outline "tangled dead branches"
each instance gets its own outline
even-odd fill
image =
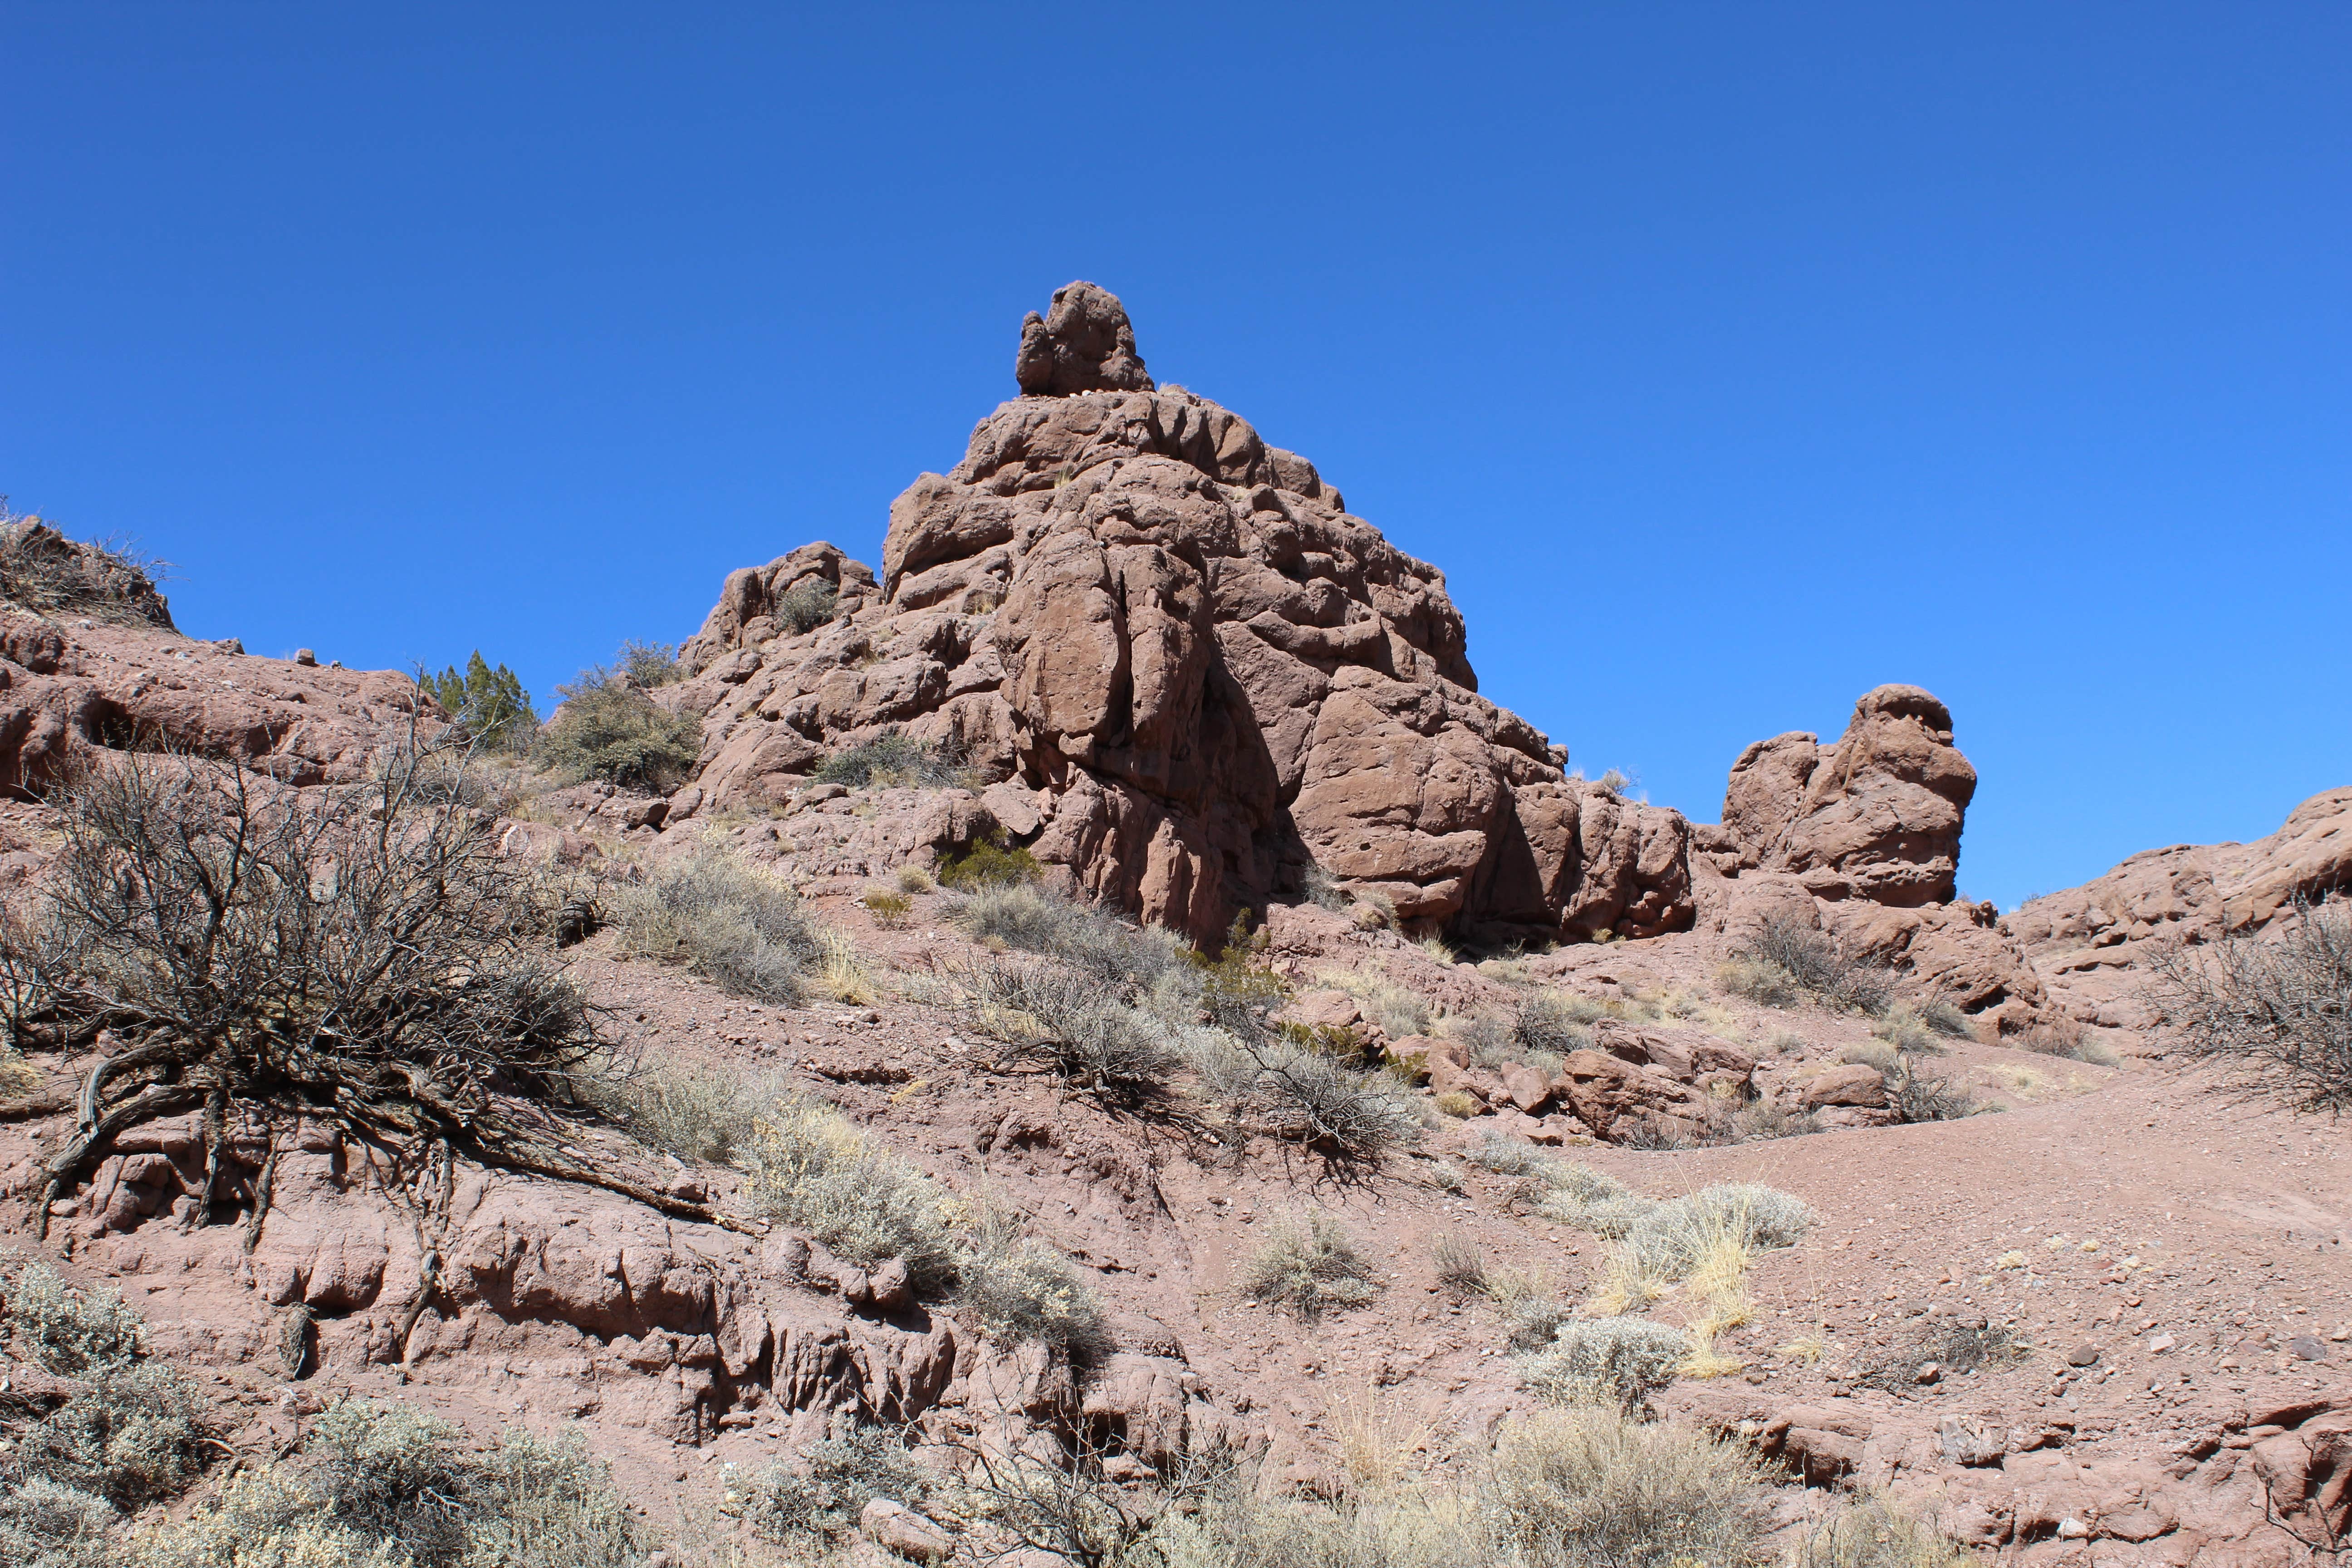
[[[77,772],[54,792],[66,836],[40,906],[0,921],[0,1013],[16,1043],[55,1050],[95,1044],[102,1053],[80,1084],[77,1134],[48,1164],[38,1221],[118,1134],[143,1121],[205,1107],[208,1175],[188,1221],[205,1224],[223,1193],[224,1126],[231,1109],[263,1121],[323,1118],[405,1165],[454,1151],[489,1164],[604,1187],[684,1216],[733,1225],[708,1208],[584,1165],[560,1151],[562,1121],[545,1113],[600,1045],[584,994],[542,954],[541,919],[520,872],[497,852],[489,816],[432,786],[443,760],[413,737],[390,746],[367,783],[296,791],[226,762],[140,753]],[[247,1196],[256,1226],[266,1200],[268,1163]]]
[[[2298,1111],[2339,1115],[2352,1109],[2352,906],[2340,897],[2317,905],[2301,898],[2261,933],[2232,936],[2200,951],[2175,945],[2158,956],[2156,972],[2168,1020],[2176,1026],[2178,1048],[2189,1061],[2215,1068],[2225,1088],[2250,1099],[2271,1100]]]

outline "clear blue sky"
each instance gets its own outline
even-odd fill
[[[2339,4],[928,6],[0,3],[0,492],[82,534],[127,532],[177,564],[173,606],[188,631],[381,668],[487,651],[543,692],[628,637],[676,640],[697,627],[726,572],[822,536],[873,560],[891,497],[919,471],[951,466],[972,423],[1009,393],[1018,318],[1076,276],[1125,297],[1151,372],[1225,402],[1342,486],[1352,508],[1449,574],[1485,688],[1600,769],[1627,768],[1656,800],[1711,821],[1741,745],[1790,728],[1834,731],[1866,687],[1909,680],[1945,697],[1983,780],[1963,847],[1962,887],[2008,905],[2158,844],[2261,835],[2307,794],[2352,781],[2347,632],[2352,526],[2352,9]]]

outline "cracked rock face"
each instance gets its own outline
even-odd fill
[[[1463,624],[1438,570],[1395,549],[1299,456],[1267,445],[1244,420],[1194,393],[1150,383],[1116,298],[1080,282],[1024,325],[1020,395],[981,422],[952,471],[921,476],[893,503],[878,576],[822,544],[736,574],[685,657],[694,678],[671,699],[706,720],[704,800],[780,800],[828,752],[892,727],[960,750],[1008,826],[1035,821],[1034,854],[1068,868],[1080,889],[1200,937],[1222,932],[1236,910],[1302,895],[1310,865],[1345,887],[1389,900],[1416,927],[1495,936],[1648,935],[1688,925],[1691,912],[1685,821],[1563,775],[1564,756],[1523,720],[1477,695]],[[770,608],[811,574],[839,585],[835,619],[795,636]]]

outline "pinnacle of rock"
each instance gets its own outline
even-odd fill
[[[1047,314],[1029,313],[1024,320],[1015,375],[1023,395],[1057,396],[1093,391],[1152,391],[1156,387],[1139,354],[1129,321],[1118,298],[1095,284],[1080,279],[1055,290]]]

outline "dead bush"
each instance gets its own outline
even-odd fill
[[[573,682],[557,688],[562,703],[532,752],[535,762],[569,782],[602,780],[624,788],[667,795],[687,780],[700,755],[701,735],[699,721],[657,705],[625,668],[586,669]]]
[[[1612,1407],[1545,1412],[1506,1426],[1480,1490],[1503,1546],[1523,1563],[1546,1568],[1671,1568],[1678,1563],[1743,1563],[1755,1558],[1761,1532],[1760,1479],[1751,1450],[1736,1442],[1719,1442],[1689,1426],[1636,1422]]]
[[[1881,1013],[1892,995],[1891,979],[1884,967],[1846,958],[1833,940],[1787,914],[1774,913],[1759,921],[1737,957],[1775,967],[1803,992],[1829,1005],[1868,1014]]]
[[[1054,964],[982,957],[960,975],[974,1000],[977,1026],[1003,1043],[996,1059],[1001,1067],[1037,1066],[1109,1101],[1132,1108],[1167,1097],[1171,1079],[1185,1062],[1162,1018],[1121,1001],[1120,991],[1094,973]]]
[[[1921,1069],[1915,1056],[1900,1052],[1892,1069],[1882,1069],[1882,1079],[1886,1089],[1888,1107],[1898,1122],[1910,1123],[1958,1120],[1976,1113],[1979,1108],[1973,1095],[1964,1087],[1947,1078],[1929,1074]]]
[[[1431,1246],[1431,1257],[1439,1284],[1457,1300],[1483,1293],[1486,1284],[1486,1272],[1483,1258],[1477,1248],[1460,1236],[1450,1233],[1440,1237]]]
[[[1854,1375],[1856,1384],[1899,1394],[1918,1387],[1920,1368],[1933,1363],[1941,1375],[1967,1373],[1987,1364],[2011,1363],[2031,1352],[2031,1347],[2008,1328],[1983,1318],[1940,1316],[1919,1320],[1898,1332],[1895,1344],[1864,1363]]]
[[[802,1001],[804,971],[824,966],[828,956],[822,931],[806,916],[791,887],[717,844],[707,844],[662,866],[643,882],[622,887],[611,900],[622,953],[681,964],[730,994],[789,1005]]]
[[[499,854],[490,818],[459,806],[420,802],[415,784],[429,752],[402,741],[367,782],[294,792],[225,762],[142,753],[72,777],[55,793],[63,838],[38,906],[0,923],[0,1010],[16,1038],[63,1048],[109,1033],[118,1047],[90,1067],[82,1085],[80,1131],[48,1163],[39,1214],[71,1189],[94,1152],[133,1125],[205,1107],[208,1171],[185,1223],[209,1224],[215,1205],[259,1202],[258,1186],[225,1160],[223,1128],[232,1101],[272,1122],[311,1117],[325,1101],[353,1131],[420,1164],[435,1152],[611,1188],[673,1214],[716,1221],[715,1214],[573,1160],[541,1120],[514,1109],[518,1097],[561,1095],[600,1047],[582,992],[541,951],[520,866]]]
[[[1591,1044],[1591,1020],[1577,1016],[1581,1010],[1572,1006],[1570,1000],[1557,994],[1538,991],[1528,996],[1521,1005],[1512,1024],[1510,1033],[1513,1043],[1525,1051],[1543,1053],[1556,1060]]]
[[[1974,1039],[1974,1027],[1967,1014],[1948,996],[1931,996],[1920,1005],[1917,1011],[1928,1028],[1937,1035],[1949,1038]]]
[[[1365,1304],[1378,1292],[1371,1266],[1337,1219],[1319,1210],[1308,1210],[1303,1217],[1286,1217],[1271,1222],[1263,1243],[1244,1266],[1240,1283],[1249,1299],[1288,1311],[1301,1321],[1314,1322],[1330,1310]]]
[[[2054,1019],[2035,1024],[2006,1043],[2028,1051],[2103,1066],[2115,1066],[2119,1059],[2113,1049],[2095,1038],[2084,1026],[2071,1019]]]
[[[1420,1117],[1395,1080],[1381,1073],[1360,1071],[1319,1052],[1278,1039],[1262,1046],[1244,1041],[1235,1042],[1240,1068],[1226,1087],[1236,1110],[1250,1123],[1276,1137],[1314,1148],[1336,1163],[1373,1166],[1423,1138]]]
[[[1946,1049],[1937,1040],[1924,1016],[1917,1009],[1900,1002],[1892,1002],[1872,1025],[1872,1036],[1893,1047],[1896,1051],[1912,1056],[1944,1054]]]

